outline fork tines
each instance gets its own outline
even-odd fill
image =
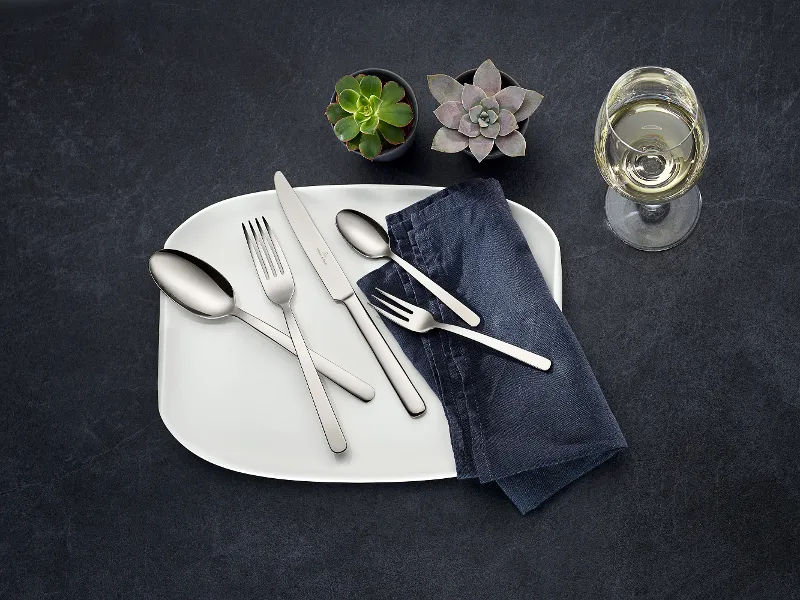
[[[392,300],[395,304],[390,303],[380,297],[373,294],[372,298],[389,308],[393,312],[390,312],[372,303],[370,303],[373,308],[382,315],[396,323],[401,324],[409,322],[408,317],[417,307],[403,300],[384,291],[379,288],[375,288],[375,291]]]
[[[269,225],[263,216],[259,218],[241,224],[259,279],[263,276],[266,280],[284,273],[283,265],[275,246]]]

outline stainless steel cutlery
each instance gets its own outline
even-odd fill
[[[335,453],[346,451],[347,442],[319,375],[323,374],[364,401],[370,401],[376,393],[372,387],[333,363],[309,350],[292,309],[295,282],[282,248],[265,217],[261,217],[240,224],[259,280],[268,299],[281,308],[289,331],[289,336],[237,307],[232,286],[220,273],[202,260],[177,250],[160,250],[150,258],[150,270],[154,280],[167,296],[184,308],[204,318],[214,319],[229,316],[238,318],[297,356],[329,447]],[[275,188],[280,205],[299,243],[333,300],[345,305],[408,413],[415,417],[426,413],[424,401],[355,292],[303,204],[281,172],[275,173]],[[352,247],[367,258],[388,258],[404,269],[468,324],[475,327],[481,318],[459,300],[391,250],[388,235],[382,226],[364,214],[353,210],[342,210],[336,216],[336,227]],[[437,328],[471,339],[543,371],[553,367],[550,359],[467,328],[437,322],[429,312],[377,288],[372,306],[385,318],[409,330],[421,333]]]
[[[375,259],[380,258],[386,258],[392,260],[433,294],[469,325],[474,327],[480,324],[480,317],[473,311],[415,267],[391,250],[388,234],[382,226],[364,213],[350,209],[346,209],[339,212],[336,217],[336,224],[338,229],[347,242],[358,252],[367,258]]]
[[[242,321],[260,333],[274,341],[291,353],[295,353],[294,344],[289,336],[240,308],[236,304],[234,289],[227,279],[213,267],[204,261],[190,254],[178,250],[165,249],[154,252],[149,261],[149,269],[156,284],[170,299],[183,308],[203,318],[214,319],[233,317]],[[324,357],[311,351],[312,359],[317,370],[331,380],[365,402],[372,400],[376,394],[374,388]]]
[[[344,303],[376,357],[408,413],[413,416],[422,415],[425,411],[425,403],[355,293],[330,249],[297,195],[281,172],[275,172],[275,187],[280,204],[302,248],[331,296],[335,301]]]
[[[386,318],[406,329],[416,332],[423,333],[435,328],[457,334],[485,345],[520,361],[543,371],[549,370],[552,365],[552,360],[508,343],[464,327],[440,323],[435,320],[430,312],[407,302],[384,291],[376,288],[376,292],[393,301],[394,305],[375,295],[371,297],[381,303],[385,308],[372,304],[373,308]]]
[[[290,268],[277,238],[264,217],[241,225],[260,281],[265,293],[271,302],[281,307],[304,375],[318,416],[330,448],[335,453],[343,452],[348,446],[333,408],[314,365],[309,351],[292,310],[291,303],[295,288],[294,281]]]

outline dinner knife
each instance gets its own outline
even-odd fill
[[[281,206],[294,232],[304,251],[332,298],[345,305],[398,395],[408,413],[412,416],[421,416],[426,410],[424,401],[360,301],[324,239],[299,198],[282,173],[277,171],[274,178],[276,192]]]

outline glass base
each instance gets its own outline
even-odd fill
[[[605,206],[607,221],[613,232],[626,244],[643,251],[662,251],[674,247],[686,239],[694,229],[699,219],[702,201],[699,189],[695,186],[682,196],[666,204],[656,205],[639,204],[621,195],[611,187],[607,190]]]

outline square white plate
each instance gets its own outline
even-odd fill
[[[456,476],[447,423],[439,400],[403,354],[376,315],[374,319],[427,403],[428,411],[417,420],[408,416],[345,307],[334,302],[311,266],[283,214],[273,190],[228,199],[204,209],[184,222],[169,238],[164,247],[186,251],[210,263],[232,283],[240,307],[285,332],[282,310],[269,302],[261,289],[239,223],[257,216],[265,216],[281,242],[297,283],[293,307],[309,347],[376,387],[376,398],[365,404],[326,380],[325,386],[348,441],[348,451],[336,456],[327,447],[296,357],[234,318],[206,321],[187,312],[162,295],[160,309],[159,378],[159,411],[167,428],[188,450],[219,466],[254,475],[305,481],[380,482],[436,479]],[[335,214],[343,208],[354,208],[385,224],[385,217],[441,189],[423,186],[349,185],[295,188],[356,291],[356,280],[384,263],[365,259],[353,251],[335,229]],[[526,208],[510,203],[512,214],[521,227],[556,302],[561,305],[561,268],[559,242],[547,223]]]

